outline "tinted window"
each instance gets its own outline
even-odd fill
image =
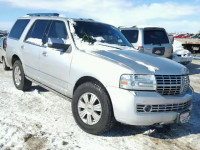
[[[169,43],[169,40],[167,35],[165,31],[166,30],[158,29],[155,29],[151,30],[144,30],[144,44],[164,44]]]
[[[127,39],[130,43],[136,43],[138,40],[138,30],[123,30],[121,31],[123,34]]]
[[[44,33],[45,33],[48,27],[50,21],[46,20],[37,20],[30,29],[27,35],[26,40],[28,42],[35,43],[33,44],[40,45],[44,45],[42,44],[46,43],[46,38]]]
[[[65,23],[61,21],[53,21],[50,28],[48,36],[50,38],[63,39],[67,39],[67,33]]]
[[[19,19],[21,20],[17,20],[12,29],[9,35],[10,38],[19,39],[20,39],[21,36],[25,28],[29,22],[31,20],[27,19]]]

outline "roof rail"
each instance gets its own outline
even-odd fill
[[[59,16],[59,14],[57,13],[30,13],[26,15],[30,16]]]
[[[93,19],[89,18],[78,18],[81,20],[86,20],[95,21]]]
[[[138,26],[135,25],[133,26],[120,26],[117,28],[136,28]]]

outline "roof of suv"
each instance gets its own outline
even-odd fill
[[[26,18],[31,19],[38,19],[36,18],[45,19],[51,19],[49,18],[54,19],[59,19],[57,18],[65,19],[69,19],[67,20],[71,19],[75,21],[94,21],[93,19],[83,18],[68,18],[63,15],[61,15],[57,13],[35,13],[31,14],[28,14],[20,18],[22,19]]]
[[[136,25],[138,26],[134,26],[128,27],[129,26],[125,27],[127,26],[121,26],[117,28],[121,29],[140,29],[151,28],[155,28],[164,29],[162,27],[152,26],[140,25]]]

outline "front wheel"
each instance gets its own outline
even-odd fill
[[[90,82],[81,85],[77,88],[74,94],[72,102],[72,110],[75,120],[81,129],[91,134],[97,134],[95,135],[101,134],[111,129],[114,124],[115,121],[113,113],[111,101],[110,101],[109,97],[104,88],[97,84]]]
[[[13,69],[13,79],[15,87],[19,90],[26,91],[30,89],[32,84],[32,82],[26,78],[24,72],[21,62],[18,60],[14,62]]]

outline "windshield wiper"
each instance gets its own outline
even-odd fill
[[[105,46],[118,49],[121,50],[121,48],[113,46],[101,44],[97,44],[100,45]]]

